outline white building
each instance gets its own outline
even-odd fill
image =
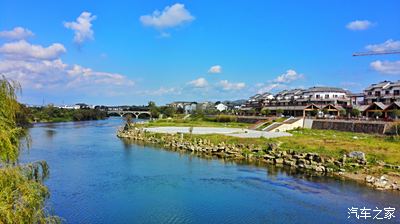
[[[220,103],[215,106],[215,107],[218,111],[223,112],[221,111],[226,111],[228,108],[228,106],[224,104]]]
[[[377,84],[373,84],[368,87],[364,90],[364,94],[365,104],[371,104],[375,102],[381,102],[388,105],[389,104],[398,101],[400,101],[400,80],[396,82],[386,81],[384,81]]]

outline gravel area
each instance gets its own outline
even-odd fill
[[[289,133],[285,132],[269,132],[253,130],[248,129],[232,128],[225,128],[205,127],[193,127],[193,134],[223,134],[229,136],[239,137],[244,138],[260,138],[258,137],[273,138],[287,136],[293,136]],[[189,127],[153,127],[149,128],[143,128],[149,132],[164,133],[189,133]]]

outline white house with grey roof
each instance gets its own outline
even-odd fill
[[[377,84],[373,84],[368,87],[364,90],[364,94],[365,104],[371,104],[375,102],[380,102],[387,105],[397,101],[400,101],[400,80],[396,82],[386,81],[384,81]]]

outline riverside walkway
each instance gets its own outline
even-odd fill
[[[289,133],[285,132],[269,132],[253,130],[248,129],[232,128],[227,128],[205,127],[193,127],[192,134],[220,134],[237,137],[244,138],[260,138],[258,137],[272,138],[288,136],[293,136]],[[151,127],[149,128],[145,128],[143,129],[150,132],[161,133],[189,133],[190,127]]]

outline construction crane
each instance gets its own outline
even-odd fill
[[[359,52],[353,53],[353,56],[362,56],[379,55],[396,54],[400,54],[400,48],[399,50],[387,51],[375,51],[363,52]]]

